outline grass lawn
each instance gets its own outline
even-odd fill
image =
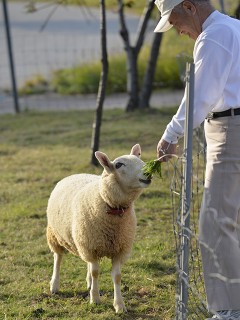
[[[138,220],[137,236],[131,257],[122,269],[122,292],[128,310],[127,314],[116,315],[113,308],[113,287],[110,275],[111,266],[107,259],[102,260],[100,282],[102,305],[90,305],[85,279],[86,275],[86,266],[81,260],[70,254],[66,255],[62,265],[60,293],[52,296],[49,291],[49,283],[52,271],[53,259],[46,242],[46,208],[49,195],[57,181],[68,175],[82,172],[101,173],[101,167],[95,168],[89,164],[92,125],[94,111],[72,112],[23,113],[17,116],[11,115],[1,115],[0,121],[0,319],[112,319],[154,319],[169,320],[174,318],[175,310],[175,244],[172,223],[172,213],[167,164],[162,165],[162,179],[155,179],[149,189],[145,191],[136,203],[136,212]],[[146,161],[156,158],[155,151],[157,142],[176,109],[172,108],[161,110],[151,110],[143,112],[126,113],[121,110],[104,111],[101,133],[101,150],[113,159],[120,155],[128,153],[134,143],[140,143],[142,150],[142,159]]]

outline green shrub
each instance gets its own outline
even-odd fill
[[[34,75],[31,79],[27,80],[24,84],[19,90],[19,94],[21,95],[40,94],[46,92],[48,89],[49,84],[48,83],[46,79],[41,75],[37,74],[38,75]]]
[[[111,93],[124,92],[126,91],[126,79],[127,75],[126,68],[126,59],[125,55],[117,55],[109,58],[109,70],[107,88],[107,93]]]
[[[61,94],[83,94],[96,93],[98,90],[100,76],[102,67],[100,62],[95,62],[82,65],[72,68],[59,70],[54,72],[51,81],[51,86],[54,91]],[[126,91],[126,60],[124,56],[120,55],[109,59],[109,71],[107,89],[107,93],[117,92],[121,92]]]
[[[61,94],[81,94],[96,93],[98,89],[99,81],[101,70],[101,62],[95,62],[69,69],[59,70],[54,72],[51,81],[51,86],[54,91]],[[158,62],[154,81],[157,87],[165,87],[178,88],[183,86],[180,80],[176,57],[160,57]],[[107,94],[113,93],[126,92],[127,73],[126,70],[126,56],[122,54],[121,55],[110,57],[109,62],[109,71],[107,85]],[[141,87],[149,53],[149,49],[145,49],[143,54],[139,57],[138,69],[139,73],[139,82]]]
[[[59,70],[54,72],[51,81],[51,85],[52,89],[58,93],[63,94],[86,94],[93,93],[97,92],[99,81],[100,74],[101,70],[101,66],[100,63],[93,63],[85,65],[79,66],[72,68]]]
[[[164,88],[168,87],[173,88],[181,88],[183,85],[180,79],[178,61],[177,57],[182,51],[191,57],[194,44],[192,40],[185,37],[179,37],[173,28],[168,33],[164,34],[155,74],[154,85],[155,88]],[[96,93],[98,89],[100,75],[102,67],[100,61],[98,61],[55,72],[51,80],[51,85],[53,90],[61,94]],[[127,78],[126,53],[109,57],[109,70],[107,86],[107,94],[113,93],[126,92],[127,82]],[[139,85],[141,87],[145,71],[149,57],[150,49],[149,45],[145,45],[141,50],[138,61]]]

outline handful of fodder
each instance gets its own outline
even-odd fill
[[[161,162],[157,159],[155,160],[151,160],[147,162],[146,163],[143,167],[143,169],[142,169],[147,178],[150,179],[154,176],[152,175],[156,175],[161,178],[162,177],[161,170]]]

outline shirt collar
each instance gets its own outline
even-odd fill
[[[210,25],[211,25],[214,20],[222,14],[218,11],[216,10],[212,12],[204,22],[202,26],[202,31],[203,31]]]

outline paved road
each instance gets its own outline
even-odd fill
[[[20,105],[22,110],[28,109],[29,110],[47,111],[54,110],[54,111],[59,110],[65,111],[70,110],[92,110],[96,108],[96,95],[63,96],[54,94],[50,94],[48,95],[30,96],[26,98],[20,98]],[[150,105],[157,108],[166,107],[173,107],[179,105],[183,96],[184,90],[175,90],[173,91],[161,91],[153,93],[150,101]],[[106,97],[104,104],[104,109],[120,108],[124,109],[128,98],[127,94],[117,94],[111,95]],[[14,113],[13,102],[9,97],[1,100],[0,96],[0,114],[10,113]]]

